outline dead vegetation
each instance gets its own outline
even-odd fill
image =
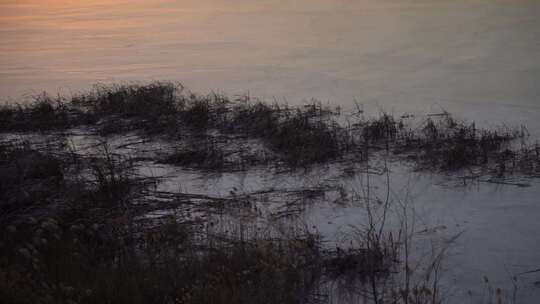
[[[516,140],[527,138],[526,130],[501,129],[488,130],[455,120],[446,114],[413,121],[384,114],[374,119],[357,119],[346,126],[339,122],[340,112],[315,103],[298,108],[240,98],[233,100],[218,94],[200,96],[187,92],[177,84],[157,82],[147,85],[96,86],[94,90],[68,99],[43,95],[27,106],[3,106],[0,110],[0,129],[2,133],[51,131],[53,143],[39,144],[30,141],[7,139],[0,142],[0,272],[0,298],[9,303],[307,303],[328,301],[332,295],[321,291],[328,282],[340,282],[361,293],[367,303],[439,303],[436,272],[441,259],[437,256],[425,280],[415,284],[409,281],[407,227],[394,234],[384,231],[384,220],[375,224],[371,201],[383,202],[379,219],[385,219],[388,199],[364,197],[368,212],[366,229],[357,232],[355,241],[346,248],[327,248],[318,234],[306,228],[259,229],[261,218],[273,223],[297,224],[305,210],[316,202],[330,199],[326,194],[333,192],[334,199],[343,203],[352,197],[344,188],[324,186],[291,190],[273,189],[251,193],[235,193],[225,197],[157,191],[159,179],[140,176],[136,171],[142,160],[156,161],[204,172],[246,171],[254,167],[308,168],[313,165],[339,161],[349,164],[364,163],[382,151],[398,160],[411,162],[420,170],[451,172],[463,170],[500,177],[506,174],[538,175],[540,168],[540,150],[537,145],[515,145]],[[96,133],[101,140],[115,134],[136,133],[143,143],[158,139],[166,141],[173,148],[147,152],[143,158],[113,150],[106,142],[99,142],[84,154],[73,149],[62,134],[81,126]],[[260,205],[277,205],[263,215]],[[405,273],[406,283],[396,281],[396,275]]]
[[[420,134],[414,134],[404,138],[405,144],[401,148],[405,150],[410,149],[415,152],[416,148],[420,148],[419,160],[421,160],[420,165],[431,167],[435,167],[441,170],[449,171],[466,168],[477,167],[489,167],[495,165],[500,165],[501,157],[505,152],[511,149],[510,143],[516,139],[525,138],[526,134],[523,130],[517,130],[505,129],[495,130],[477,129],[474,123],[469,124],[457,122],[447,114],[443,119],[436,121],[428,118],[422,127]]]
[[[93,117],[82,112],[71,106],[71,104],[61,97],[53,97],[44,93],[33,97],[33,101],[29,104],[19,105],[15,105],[5,104],[0,107],[0,132],[28,132],[35,131],[40,132],[54,130],[64,130],[77,125],[94,122]]]
[[[57,191],[64,179],[64,170],[62,161],[52,154],[38,151],[31,149],[26,143],[2,142],[0,145],[0,185],[0,219],[8,219],[20,215],[20,212],[38,208],[41,206],[46,205],[57,196]]]
[[[369,248],[357,249],[362,255],[347,253],[346,257],[324,250],[319,235],[300,229],[284,237],[268,232],[246,233],[246,228],[223,230],[202,218],[195,220],[189,215],[176,212],[179,207],[196,207],[201,213],[217,214],[215,209],[250,208],[249,197],[232,196],[228,198],[216,198],[185,194],[160,194],[152,189],[156,180],[138,176],[135,171],[136,161],[114,153],[105,142],[91,155],[82,155],[74,151],[65,150],[58,144],[54,150],[46,150],[30,142],[20,143],[7,140],[1,144],[0,181],[1,212],[0,297],[7,303],[254,303],[307,303],[320,299],[317,291],[323,277],[340,272],[338,265],[352,264],[359,273],[370,271],[372,264],[364,259],[367,255],[383,259],[382,252],[371,253]],[[157,218],[146,215],[155,210],[167,210],[168,205],[174,212]],[[380,263],[376,271],[387,271],[381,268],[392,266]]]
[[[412,162],[421,170],[459,171],[464,169],[497,175],[512,174],[538,175],[540,161],[537,147],[525,144],[518,148],[513,145],[517,139],[526,139],[527,133],[525,129],[498,128],[493,130],[477,128],[474,123],[459,122],[446,113],[430,116],[422,121],[412,121],[407,118],[397,118],[384,113],[375,119],[357,119],[346,126],[338,122],[340,113],[316,103],[294,108],[284,105],[270,104],[244,97],[233,99],[217,94],[199,95],[188,92],[179,84],[167,82],[156,82],[145,85],[97,85],[92,91],[74,96],[70,99],[61,97],[52,98],[45,94],[38,96],[33,104],[25,106],[3,106],[0,110],[0,131],[7,132],[65,130],[78,125],[87,125],[103,136],[133,132],[137,132],[146,137],[158,137],[179,143],[180,148],[165,158],[164,162],[213,170],[247,168],[251,165],[265,164],[270,159],[279,159],[280,163],[292,167],[306,167],[319,163],[340,160],[345,156],[355,162],[362,162],[379,150],[388,150],[400,159]],[[266,153],[250,153],[249,149],[238,145],[239,140],[257,140],[267,148]],[[249,161],[240,165],[236,164],[231,165],[227,154],[249,155]],[[201,147],[185,147],[185,143],[192,143],[201,138],[205,138]]]

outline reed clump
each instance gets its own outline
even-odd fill
[[[93,122],[93,118],[90,116],[69,105],[64,98],[60,97],[55,98],[45,93],[33,97],[30,103],[23,105],[13,105],[5,104],[0,107],[0,132],[24,132],[35,131],[39,132],[46,131],[63,130],[80,124]]]
[[[479,128],[473,123],[461,122],[454,119],[447,113],[429,116],[423,120],[413,122],[385,113],[374,119],[357,118],[347,126],[339,120],[341,113],[316,102],[300,107],[266,103],[243,96],[233,99],[221,94],[198,95],[187,91],[181,85],[170,82],[155,82],[143,85],[136,84],[122,85],[96,85],[93,90],[67,98],[61,97],[53,98],[45,94],[36,97],[35,102],[25,106],[3,105],[0,110],[0,133],[56,130],[66,131],[74,127],[85,125],[102,136],[135,132],[146,137],[158,137],[183,144],[191,142],[200,137],[230,137],[226,146],[220,145],[219,150],[232,151],[239,140],[251,139],[263,143],[272,159],[279,159],[282,164],[294,168],[341,160],[346,156],[354,162],[365,162],[375,151],[388,150],[399,159],[413,162],[420,170],[457,171],[468,168],[503,175],[509,173],[538,175],[538,154],[533,146],[527,145],[517,148],[513,144],[518,138],[523,140],[528,136],[525,129],[496,128],[492,129]],[[190,166],[198,163],[201,168],[228,168],[227,157],[222,157],[218,150],[208,145],[206,149],[181,149],[167,160],[171,163]],[[266,163],[263,159],[253,163]]]
[[[350,139],[346,130],[330,118],[337,114],[317,103],[313,103],[302,108],[291,108],[274,104],[270,105],[260,102],[250,103],[245,101],[233,107],[230,120],[221,128],[226,132],[235,132],[258,138],[267,144],[270,149],[283,156],[283,160],[289,165],[294,167],[326,162],[343,156],[347,150]]]
[[[403,144],[398,146],[401,151],[418,152],[415,158],[419,165],[426,168],[435,168],[444,171],[453,171],[468,168],[484,168],[489,170],[495,165],[502,152],[511,149],[510,144],[517,139],[521,139],[526,136],[525,132],[506,128],[507,129],[492,130],[477,128],[473,122],[469,124],[457,121],[447,116],[437,121],[429,118],[422,124],[418,132],[409,132],[403,138]]]
[[[127,85],[96,85],[93,91],[75,96],[71,99],[70,103],[82,109],[85,113],[89,113],[103,120],[104,124],[101,133],[104,134],[112,134],[128,130],[142,129],[150,134],[157,134],[171,129],[176,130],[175,126],[177,109],[177,93],[182,91],[181,85],[170,82],[155,82],[145,85],[139,85],[135,84]]]

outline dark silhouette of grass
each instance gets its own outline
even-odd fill
[[[492,130],[477,128],[474,123],[458,122],[446,113],[426,119],[420,126],[409,127],[406,120],[385,114],[375,119],[366,120],[360,119],[347,128],[336,121],[340,114],[317,103],[293,108],[285,105],[269,104],[243,97],[233,100],[220,94],[200,95],[186,92],[182,86],[169,82],[155,82],[145,85],[99,85],[89,92],[77,95],[69,99],[59,97],[54,99],[46,95],[40,95],[33,104],[25,106],[3,106],[0,110],[0,132],[66,130],[74,126],[87,125],[103,136],[128,132],[138,132],[143,136],[157,136],[175,141],[186,142],[202,136],[228,136],[249,138],[259,140],[286,165],[292,167],[306,167],[314,164],[337,160],[348,154],[355,155],[355,161],[365,161],[371,153],[381,149],[391,151],[394,155],[415,163],[421,170],[455,171],[475,167],[499,174],[520,172],[533,175],[538,173],[538,158],[533,147],[514,148],[509,144],[516,139],[527,137],[523,130],[500,129]],[[206,152],[219,152],[215,149],[183,149],[168,158],[167,162],[182,165],[195,165],[199,162],[198,168],[226,168],[226,157]]]
[[[445,171],[452,171],[467,168],[491,168],[499,163],[501,153],[511,148],[510,143],[516,139],[526,137],[526,132],[508,129],[496,130],[477,129],[474,123],[469,124],[458,122],[448,116],[437,122],[429,119],[422,125],[419,132],[410,132],[405,135],[403,141],[396,147],[404,151],[410,151],[417,154],[416,159],[420,166],[439,169]]]
[[[176,110],[176,94],[179,87],[173,83],[167,82],[158,82],[145,85],[113,85],[109,86],[103,85],[96,85],[94,90],[88,93],[75,96],[70,102],[81,106],[94,113],[119,115],[124,117],[139,116],[150,117],[163,116]]]
[[[56,197],[59,188],[64,179],[64,167],[62,161],[50,153],[42,152],[31,149],[26,143],[1,142],[0,148],[0,219],[7,219],[18,216],[23,211],[39,208],[47,204]]]
[[[251,236],[223,231],[202,232],[200,223],[182,222],[182,218],[168,217],[157,220],[145,219],[144,214],[155,203],[143,195],[151,181],[142,180],[134,173],[132,161],[111,153],[105,143],[92,157],[83,157],[63,150],[45,151],[28,144],[19,146],[11,142],[4,142],[0,147],[1,186],[0,191],[2,213],[0,219],[3,228],[0,232],[0,298],[7,303],[164,303],[179,302],[202,303],[305,303],[314,298],[322,276],[327,272],[337,274],[340,270],[333,266],[345,263],[322,251],[319,236],[307,232],[293,237],[283,238],[263,234]],[[352,255],[346,260],[356,264],[356,270],[363,271],[363,257]],[[224,208],[235,203],[230,198]],[[43,208],[39,213],[32,207],[39,206]]]
[[[4,105],[0,107],[0,132],[16,132],[58,130],[64,130],[68,128],[82,124],[95,122],[93,117],[82,112],[72,107],[61,97],[53,98],[45,93],[34,97],[34,101],[30,104],[26,105]]]
[[[344,129],[330,119],[332,113],[329,109],[325,109],[319,104],[308,105],[304,108],[290,108],[286,106],[280,106],[276,104],[270,105],[259,102],[254,103],[244,102],[232,107],[230,117],[221,128],[224,132],[241,133],[260,139],[264,142],[273,150],[283,155],[286,162],[292,166],[303,166],[315,163],[321,163],[341,157],[346,151],[347,145],[350,139]]]
[[[303,303],[319,300],[316,293],[325,279],[353,281],[371,285],[373,300],[387,297],[377,284],[391,275],[398,257],[399,241],[371,224],[366,235],[359,235],[359,246],[333,250],[324,249],[319,236],[306,231],[292,237],[211,230],[211,223],[204,219],[192,220],[177,214],[156,219],[149,217],[147,212],[195,205],[210,214],[223,212],[227,208],[253,208],[248,195],[220,198],[180,193],[173,200],[153,199],[155,180],[138,176],[135,159],[113,153],[107,145],[102,143],[94,154],[82,156],[60,144],[48,149],[17,141],[1,141],[0,147],[0,299],[7,303]],[[137,131],[142,137],[156,136],[178,144],[176,149],[158,161],[206,171],[246,170],[250,166],[277,162],[295,168],[333,161],[362,162],[377,152],[386,151],[402,160],[407,160],[428,171],[486,170],[498,175],[518,173],[536,176],[540,170],[540,150],[538,145],[513,148],[512,143],[527,136],[525,130],[498,129],[489,130],[452,119],[449,115],[433,116],[413,126],[405,120],[386,114],[374,119],[358,121],[346,127],[337,122],[340,113],[316,103],[296,108],[245,99],[233,100],[218,94],[202,96],[184,92],[182,87],[172,83],[156,82],[148,85],[98,86],[93,91],[75,96],[70,100],[43,95],[27,106],[3,106],[0,110],[0,132],[65,131],[77,126],[86,125],[103,136]],[[418,285],[412,289],[400,290],[390,297],[395,302],[408,302],[411,296],[424,304],[435,298],[436,289]],[[243,140],[259,141],[269,151],[251,153],[237,143]],[[324,190],[300,191],[305,196],[324,196]],[[292,202],[285,214],[293,214]],[[240,155],[240,159],[232,160],[231,155]]]

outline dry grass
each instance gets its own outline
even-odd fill
[[[329,272],[335,275],[344,270],[336,266],[347,261],[355,261],[356,271],[368,273],[373,265],[364,258],[370,256],[385,259],[369,249],[358,249],[363,255],[352,254],[347,258],[323,251],[319,235],[306,232],[281,238],[268,234],[245,235],[241,233],[203,230],[204,222],[189,222],[175,216],[165,217],[155,220],[143,216],[155,204],[143,194],[151,189],[151,182],[135,175],[132,160],[113,154],[105,143],[94,156],[85,157],[59,150],[48,153],[29,144],[22,146],[6,143],[1,146],[2,170],[0,194],[2,198],[12,197],[11,201],[2,200],[0,269],[0,297],[7,303],[251,303],[306,303],[317,298],[316,292],[322,276]],[[234,204],[234,198],[230,200],[223,208]]]
[[[477,128],[474,123],[459,122],[447,114],[430,117],[413,127],[405,120],[384,113],[375,119],[357,119],[349,128],[337,123],[340,113],[315,103],[302,107],[292,108],[285,105],[268,104],[242,96],[234,100],[220,94],[198,95],[188,92],[180,85],[169,82],[156,82],[144,85],[97,85],[92,91],[69,98],[52,98],[45,94],[38,96],[33,104],[26,106],[3,106],[0,110],[0,132],[47,130],[65,130],[78,125],[88,125],[104,136],[129,132],[138,132],[143,136],[159,137],[184,143],[199,137],[225,136],[249,138],[260,141],[286,165],[292,167],[306,167],[315,164],[339,160],[346,156],[354,161],[362,162],[369,158],[369,154],[382,149],[392,151],[394,155],[413,163],[422,170],[456,171],[466,169],[474,170],[478,169],[498,175],[513,173],[538,175],[539,156],[535,147],[525,145],[519,149],[513,148],[511,143],[526,136],[526,130],[498,128],[492,130]],[[219,151],[208,144],[206,149],[181,149],[167,161],[181,165],[196,165],[200,168],[224,168],[228,166],[226,159],[221,157]]]

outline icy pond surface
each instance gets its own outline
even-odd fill
[[[540,273],[525,273],[537,269],[540,264],[540,222],[537,217],[540,212],[540,183],[535,180],[516,180],[516,184],[526,183],[526,187],[511,185],[500,185],[482,182],[469,186],[462,186],[456,178],[420,173],[411,173],[409,169],[397,164],[390,165],[391,213],[388,226],[396,228],[401,217],[401,204],[407,204],[410,220],[414,218],[413,254],[418,267],[425,267],[429,260],[431,245],[437,244],[434,248],[449,247],[443,262],[442,288],[446,303],[482,303],[490,298],[489,293],[501,287],[505,298],[511,299],[513,291],[513,278],[517,278],[518,289],[517,294],[518,303],[535,303],[540,297]],[[209,174],[159,165],[147,164],[143,171],[153,176],[167,176],[161,186],[165,190],[229,197],[232,191],[242,194],[270,190],[278,192],[296,189],[325,189],[323,194],[307,204],[300,216],[307,226],[320,233],[330,246],[342,244],[342,239],[349,240],[351,231],[366,226],[366,206],[341,202],[339,189],[344,189],[348,195],[361,192],[366,182],[365,174],[360,172],[352,176],[344,175],[342,168],[333,166],[286,174],[276,174],[264,169],[238,173]],[[371,174],[371,185],[383,198],[387,187],[386,176]],[[262,200],[262,205],[271,208],[277,206],[277,210],[273,209],[274,214],[279,214],[287,195]],[[445,243],[460,234],[455,242]],[[486,277],[490,287],[485,282]]]
[[[384,172],[382,158],[371,160],[368,183],[365,164],[332,163],[303,170],[286,171],[265,167],[257,167],[241,172],[214,173],[177,167],[146,160],[140,161],[139,174],[161,178],[156,191],[177,192],[227,198],[249,196],[255,203],[257,210],[251,214],[254,221],[262,221],[262,227],[276,224],[288,216],[292,216],[311,230],[320,234],[327,246],[346,246],[354,232],[366,225],[366,207],[362,202],[369,182],[372,197],[384,200],[388,194],[390,205],[386,228],[396,231],[401,227],[406,208],[409,224],[413,229],[411,252],[412,265],[420,272],[430,261],[433,248],[437,251],[447,247],[443,261],[441,274],[442,294],[446,303],[488,303],[499,287],[505,300],[511,301],[515,291],[518,303],[536,303],[540,295],[540,253],[540,222],[537,217],[540,212],[540,182],[533,178],[510,177],[495,183],[487,177],[465,182],[457,174],[445,175],[414,171],[411,166],[393,161],[387,161],[389,175]],[[114,152],[135,157],[152,157],[171,148],[167,142],[142,140],[136,134],[108,137],[108,143]],[[70,135],[69,141],[79,153],[90,153],[103,138],[80,130]],[[148,216],[162,216],[158,210]]]
[[[445,287],[444,294],[448,303],[477,303],[488,299],[488,288],[484,282],[487,277],[491,288],[503,288],[505,296],[511,297],[513,289],[513,277],[517,275],[518,283],[518,303],[535,303],[540,296],[540,275],[536,273],[522,274],[537,269],[540,264],[540,224],[538,217],[540,206],[538,195],[540,188],[538,181],[525,181],[531,185],[525,188],[509,185],[497,185],[482,183],[467,187],[458,186],[452,178],[412,173],[395,163],[390,167],[392,195],[395,199],[390,209],[399,207],[399,200],[409,194],[408,209],[414,213],[415,222],[414,251],[418,255],[429,254],[428,246],[433,242],[442,243],[461,233],[456,242],[451,243],[443,264],[442,282]],[[365,176],[343,177],[342,172],[327,168],[315,169],[304,174],[275,175],[263,170],[244,173],[206,174],[160,166],[153,167],[146,168],[156,176],[162,175],[170,177],[163,185],[170,190],[227,196],[235,189],[242,194],[265,190],[310,188],[322,186],[339,185],[349,192],[360,191],[365,182]],[[301,216],[307,225],[320,233],[330,243],[339,243],[353,228],[365,225],[366,211],[363,205],[334,203],[337,194],[331,189],[308,207]],[[386,181],[384,177],[371,176],[373,187],[386,191]],[[393,214],[395,222],[399,220],[397,214]],[[425,263],[430,258],[425,256]]]

